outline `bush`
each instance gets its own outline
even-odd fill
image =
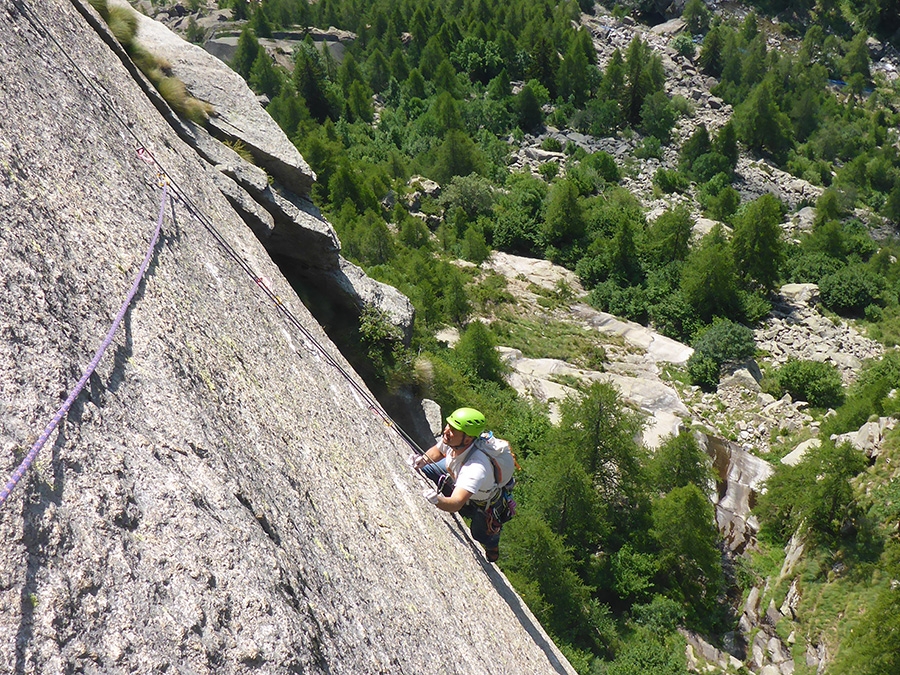
[[[700,321],[693,309],[677,291],[670,294],[649,308],[649,316],[655,329],[661,334],[680,341],[688,341],[700,325]]]
[[[589,296],[589,301],[592,306],[611,314],[641,323],[646,323],[648,319],[648,306],[646,294],[641,286],[620,287],[614,280],[607,280],[597,285],[591,292]]]
[[[838,271],[843,265],[841,261],[821,251],[802,253],[793,257],[789,257],[786,262],[784,272],[787,281],[794,283],[819,283],[822,278]]]
[[[682,56],[689,58],[693,57],[695,53],[695,46],[690,35],[682,33],[673,38],[669,43],[669,46]]]
[[[545,181],[550,182],[559,174],[559,163],[554,161],[542,163],[537,170]]]
[[[868,305],[879,304],[881,293],[884,288],[884,280],[873,272],[860,264],[848,266],[822,278],[819,284],[820,296],[825,306],[840,314],[860,315]]]
[[[718,385],[720,373],[721,365],[710,357],[696,352],[689,359],[687,363],[688,373],[691,383],[700,387],[705,391],[714,391]]]
[[[664,193],[668,194],[676,192],[683,192],[689,187],[689,180],[681,173],[677,171],[660,168],[655,173],[652,180],[654,186]]]
[[[896,399],[890,395],[893,390],[900,388],[900,352],[892,350],[885,353],[884,358],[867,362],[859,374],[858,380],[852,386],[843,405],[837,409],[837,415],[826,418],[821,433],[827,436],[834,433],[842,433],[858,429],[872,415],[892,414],[896,409]]]
[[[805,400],[813,406],[822,408],[837,407],[842,403],[844,396],[841,377],[836,367],[830,364],[822,362],[801,360],[790,360],[776,372],[775,379],[780,393],[787,392],[796,400]]]
[[[618,183],[621,178],[621,173],[614,157],[610,154],[604,151],[600,151],[591,154],[582,161],[598,172],[601,177],[608,182],[613,183]]]
[[[694,343],[694,353],[688,361],[688,371],[692,382],[706,389],[714,388],[718,382],[721,366],[728,362],[739,362],[752,356],[755,351],[755,343],[752,331],[747,327],[725,319],[716,322],[702,333]]]
[[[541,148],[548,151],[555,152],[562,152],[563,147],[561,141],[553,137],[546,137],[541,144]]]
[[[634,153],[635,157],[642,159],[656,158],[658,159],[662,157],[661,141],[655,136],[647,136],[640,145],[636,147]]]

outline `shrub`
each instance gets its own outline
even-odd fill
[[[820,296],[825,306],[840,314],[860,315],[867,306],[879,303],[881,293],[884,288],[884,280],[873,272],[862,265],[858,264],[848,266],[822,278],[819,284]]]
[[[670,294],[649,308],[649,315],[655,329],[663,335],[678,340],[687,341],[696,330],[700,323],[695,311],[677,291]]]
[[[665,169],[660,167],[655,173],[652,180],[654,185],[662,192],[668,194],[676,192],[684,192],[689,185],[688,179],[678,171]]]
[[[591,154],[582,161],[598,172],[601,177],[608,182],[613,183],[618,183],[621,178],[621,173],[614,157],[610,154],[604,151],[600,151]]]
[[[634,154],[636,158],[643,159],[656,158],[658,159],[662,157],[661,141],[655,136],[647,136],[639,146],[635,148]]]
[[[805,400],[813,406],[823,408],[836,407],[842,403],[844,397],[841,377],[836,367],[830,364],[822,362],[801,360],[790,360],[778,370],[774,378],[781,393],[787,392],[796,400]]]
[[[892,350],[885,353],[884,358],[867,362],[859,374],[858,380],[852,386],[843,405],[837,409],[837,415],[828,417],[822,427],[822,435],[836,434],[858,429],[872,415],[892,414],[896,409],[896,400],[890,395],[893,390],[900,388],[900,352]]]
[[[695,46],[690,35],[682,33],[677,35],[670,41],[669,46],[681,55],[688,58],[692,58],[695,53]]]
[[[542,163],[537,170],[545,181],[550,182],[559,174],[559,163],[554,161]]]
[[[696,385],[707,391],[714,391],[719,381],[721,365],[713,359],[708,356],[695,352],[689,359],[687,365],[689,375],[691,383]]]
[[[761,495],[758,508],[763,520],[763,528],[781,542],[786,542],[798,529],[807,533],[813,543],[836,544],[844,530],[843,525],[856,516],[856,505],[850,480],[866,466],[865,455],[847,443],[836,446],[827,438],[820,447],[810,450],[796,466],[776,465],[774,474],[765,481],[766,491]]]
[[[876,304],[872,304],[865,307],[864,314],[866,320],[873,323],[876,323],[882,320],[884,315],[882,307]]]
[[[541,148],[548,151],[555,152],[561,152],[563,148],[561,141],[553,137],[546,137],[541,144]]]
[[[607,280],[597,285],[590,293],[589,300],[590,304],[599,309],[615,315],[641,323],[646,323],[648,318],[648,305],[646,295],[643,288],[639,286],[620,287],[614,280]]]
[[[841,261],[821,251],[806,252],[787,259],[784,271],[787,281],[794,283],[819,283],[822,278],[838,271],[843,265]]]
[[[755,351],[755,343],[752,331],[747,327],[725,319],[716,322],[702,333],[694,343],[694,353],[688,361],[688,371],[692,382],[706,389],[713,389],[718,382],[721,366],[728,362],[737,362],[751,357]]]
[[[658,91],[645,98],[640,110],[641,124],[641,129],[647,136],[654,136],[663,142],[668,143],[672,129],[678,116],[677,112],[670,102],[667,95],[662,91]]]

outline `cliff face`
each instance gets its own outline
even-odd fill
[[[177,135],[116,52],[68,1],[4,2],[0,20],[0,470],[11,473],[77,381],[107,331],[131,284],[153,232],[162,195],[156,170],[135,151],[144,146],[171,177],[173,194],[147,275],[106,356],[35,463],[0,512],[0,671],[14,673],[559,673],[572,671],[457,520],[435,511],[420,495],[423,484],[403,466],[408,447],[371,409],[362,384],[291,290],[263,246],[219,188],[223,175]],[[263,276],[306,331],[298,331],[251,278]],[[202,220],[212,225],[250,270],[249,274],[218,243]]]

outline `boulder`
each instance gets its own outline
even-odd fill
[[[713,466],[717,474],[717,492],[716,511],[717,525],[731,551],[741,552],[755,534],[755,529],[750,520],[750,510],[763,483],[771,474],[773,470],[769,463],[747,452],[737,444],[717,437],[701,434],[700,438],[702,446],[713,461]]]
[[[821,445],[821,440],[817,438],[810,438],[797,445],[795,449],[781,459],[781,463],[790,466],[795,466],[800,463],[800,462],[809,450],[820,447]]]

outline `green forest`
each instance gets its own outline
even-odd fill
[[[639,35],[602,65],[581,13],[658,23],[667,18],[651,0],[595,5],[587,0],[317,0],[224,1],[245,24],[232,65],[249,83],[319,177],[311,197],[337,230],[345,257],[410,297],[417,314],[411,345],[376,312],[366,314],[357,330],[359,368],[378,392],[408,390],[437,401],[445,413],[464,405],[483,410],[496,434],[511,441],[523,468],[515,491],[520,513],[504,528],[499,565],[580,674],[593,675],[686,674],[684,627],[719,646],[736,627],[745,594],[779,571],[785,545],[796,532],[807,542],[802,577],[810,603],[794,644],[797,674],[812,673],[803,656],[807,644],[828,643],[828,674],[894,675],[900,671],[900,540],[900,489],[889,464],[899,445],[893,437],[876,463],[828,438],[900,409],[900,264],[900,245],[889,234],[900,223],[900,85],[872,69],[871,44],[900,45],[900,0],[760,0],[728,14],[712,12],[702,0],[687,0],[682,15],[686,28],[669,45],[717,83],[710,91],[734,110],[727,124],[678,137],[679,121],[694,114],[691,100],[667,94],[664,61]],[[889,349],[884,359],[866,364],[850,390],[827,363],[795,361],[765,376],[769,391],[805,399],[822,421],[822,445],[794,467],[779,465],[755,511],[762,525],[758,544],[744,556],[724,555],[709,496],[716,484],[708,458],[690,432],[668,438],[651,457],[635,440],[643,422],[610,385],[594,384],[562,403],[560,424],[551,425],[546,407],[519,397],[507,384],[495,344],[508,344],[515,329],[503,280],[478,268],[494,250],[549,260],[575,272],[596,308],[639,322],[695,348],[683,380],[714,393],[723,364],[756,354],[752,329],[771,311],[773,291],[788,282],[817,283],[825,310],[854,322]],[[735,186],[740,157],[761,160],[821,188],[811,231],[794,240],[782,234],[789,207],[770,194],[746,200]],[[639,139],[633,162],[546,137],[542,146],[565,157],[534,172],[509,170],[511,148],[550,126],[595,137]],[[294,53],[293,70],[277,66],[259,41],[291,27],[332,27],[356,34],[339,59],[308,37]],[[642,159],[662,157],[673,150],[678,158],[653,174],[654,193],[680,199],[651,221],[638,198],[621,185]],[[422,218],[410,214],[411,177],[420,175],[441,185],[440,197],[421,197]],[[695,210],[718,223],[701,241],[691,241]],[[575,345],[573,360],[601,369],[604,355]],[[460,329],[461,340],[450,349],[434,335],[446,325]],[[566,303],[568,289],[561,287],[547,302]]]

